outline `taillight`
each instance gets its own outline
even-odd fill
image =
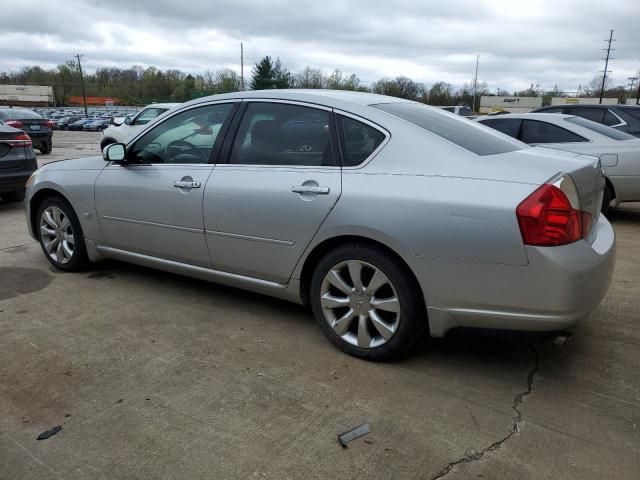
[[[17,120],[8,120],[4,122],[7,125],[16,128],[23,128],[24,124],[21,122]]]
[[[563,175],[549,183],[541,186],[528,197],[517,207],[516,213],[524,244],[538,246],[554,246],[563,245],[575,242],[587,236],[591,227],[591,214],[580,210],[578,194],[575,184],[569,175]]]
[[[29,136],[26,133],[22,132],[10,137],[6,140],[3,141],[15,147],[23,146],[21,147],[27,147],[32,145],[32,142]]]
[[[46,127],[50,129],[53,129],[54,127],[54,122],[51,120],[47,120],[45,124]]]

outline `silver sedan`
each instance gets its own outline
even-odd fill
[[[606,183],[602,209],[603,213],[611,206],[618,206],[621,202],[640,201],[640,139],[619,130],[573,115],[542,113],[530,113],[480,117],[475,120],[531,145],[596,156],[600,158],[606,174]]]
[[[378,95],[332,91],[270,91],[233,93],[194,100],[162,115],[127,143],[108,145],[101,156],[49,163],[29,178],[26,201],[27,223],[50,263],[63,270],[76,271],[105,257],[230,285],[309,305],[328,338],[346,353],[372,360],[388,359],[407,349],[424,332],[437,337],[459,326],[531,330],[553,330],[568,327],[590,312],[607,292],[613,268],[615,245],[613,228],[599,212],[605,183],[599,158],[534,148],[469,120],[416,103]]]

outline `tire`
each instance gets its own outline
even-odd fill
[[[607,184],[604,190],[602,204],[601,209],[601,213],[605,214],[610,210],[611,206],[610,207],[611,202],[613,199],[613,193],[608,183]]]
[[[43,154],[50,154],[52,151],[52,141],[50,140],[46,142],[45,142],[41,148],[39,148],[40,152]]]
[[[313,313],[321,328],[330,341],[344,352],[362,359],[376,361],[387,361],[396,358],[418,340],[427,327],[427,317],[421,290],[408,268],[384,249],[364,243],[349,243],[336,248],[320,260],[313,273],[310,290],[310,296]],[[355,274],[361,278],[361,282],[353,282],[351,275],[352,268]],[[337,272],[340,279],[336,279],[333,272]],[[356,283],[360,283],[357,288],[353,288]],[[381,302],[385,301],[383,309]]]
[[[89,264],[83,233],[77,216],[70,204],[65,200],[59,197],[47,197],[38,208],[35,227],[40,245],[47,259],[52,265],[61,270],[69,272],[83,271]],[[49,236],[44,235],[45,229],[53,233]],[[49,212],[49,216],[45,217],[45,212]],[[68,255],[70,250],[72,254]]]
[[[115,140],[111,138],[105,138],[101,143],[101,151],[104,151],[104,148],[109,145],[115,143],[117,143],[116,140]]]

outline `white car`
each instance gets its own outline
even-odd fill
[[[607,183],[603,198],[602,210],[605,211],[611,206],[615,207],[624,202],[640,201],[640,139],[621,131],[577,116],[551,113],[529,113],[498,116],[483,116],[475,120],[528,144],[595,156],[599,157],[604,168]]]
[[[163,113],[181,104],[179,103],[158,103],[149,105],[132,117],[126,117],[121,123],[117,123],[109,127],[103,131],[103,137],[101,141],[101,151],[108,145],[115,143],[126,143],[145,127],[145,125]]]

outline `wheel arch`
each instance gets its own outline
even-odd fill
[[[616,193],[615,188],[608,176],[605,176],[605,180],[607,188],[609,188],[609,189],[611,193],[611,200],[617,199],[616,198]]]
[[[385,251],[398,261],[416,287],[421,292],[420,297],[424,311],[425,319],[427,319],[427,314],[426,301],[419,282],[415,274],[409,265],[399,253],[384,243],[370,238],[358,235],[346,235],[346,234],[328,238],[317,244],[313,248],[305,258],[301,269],[300,278],[300,297],[305,305],[310,305],[309,293],[313,272],[318,263],[327,253],[341,245],[349,243],[364,243],[381,249]]]

